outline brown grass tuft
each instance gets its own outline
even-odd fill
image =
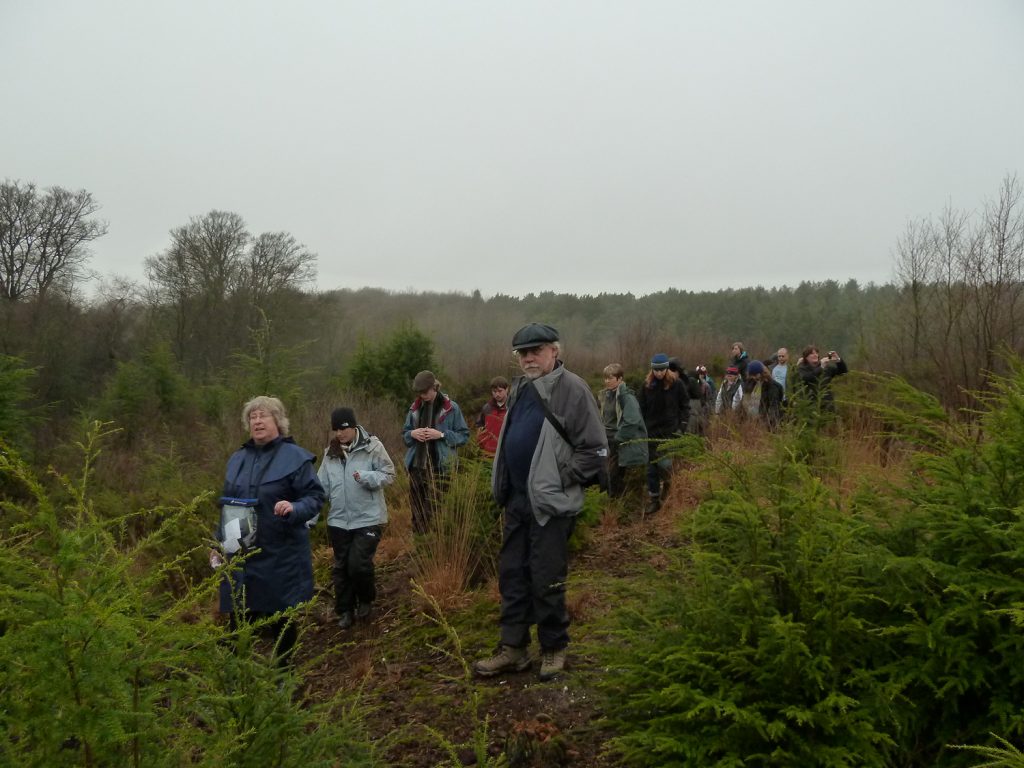
[[[488,466],[480,462],[464,461],[447,477],[446,488],[434,488],[434,518],[429,532],[416,538],[412,554],[414,577],[426,595],[446,610],[466,604],[469,587],[480,579],[494,574],[493,555],[496,549],[496,536],[500,536],[500,529],[493,516],[487,479]]]

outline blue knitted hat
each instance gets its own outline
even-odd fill
[[[651,360],[651,366],[652,370],[657,370],[668,369],[670,365],[670,359],[665,353],[656,353]]]

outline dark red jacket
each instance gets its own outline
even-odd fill
[[[493,456],[497,449],[499,436],[507,411],[507,399],[504,405],[499,405],[493,397],[484,406],[476,422],[478,428],[477,441],[481,449],[489,456]]]

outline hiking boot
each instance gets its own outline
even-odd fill
[[[554,679],[564,670],[566,658],[566,651],[564,648],[557,650],[546,650],[542,651],[541,664],[539,675],[540,681],[548,681]]]
[[[491,677],[506,672],[522,672],[530,666],[531,660],[526,648],[517,648],[506,645],[500,645],[495,655],[475,662],[473,669],[478,676],[485,677]]]
[[[337,625],[341,629],[346,630],[352,627],[354,623],[353,613],[351,611],[341,612]]]
[[[362,603],[355,609],[355,615],[356,619],[363,620],[370,616],[372,607],[372,603]]]
[[[650,496],[644,510],[644,515],[648,515],[656,513],[661,508],[661,500],[660,496]]]

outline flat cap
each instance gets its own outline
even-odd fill
[[[433,388],[437,381],[435,376],[430,370],[423,370],[416,374],[413,383],[412,388],[414,392],[424,392]]]
[[[559,341],[558,331],[550,325],[535,323],[531,323],[516,331],[512,341],[512,347],[513,351],[525,349]]]

